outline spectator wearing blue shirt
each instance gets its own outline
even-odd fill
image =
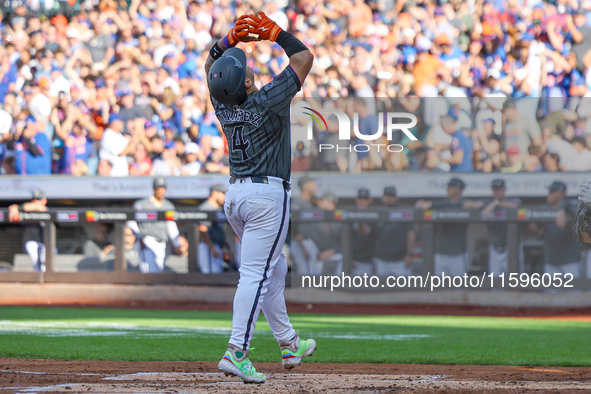
[[[50,78],[51,72],[53,68],[52,61],[52,53],[47,50],[41,52],[39,56],[39,60],[40,66],[36,70],[35,78],[39,81],[39,79],[43,76]]]
[[[195,40],[187,40],[185,49],[183,52],[178,70],[179,75],[179,79],[188,78],[197,78],[197,62],[199,58],[199,53],[196,49]]]
[[[46,135],[40,129],[36,120],[32,117],[26,118],[26,124],[21,137],[19,141],[16,145],[16,170],[17,174],[26,175],[47,175],[51,174],[51,169],[52,165],[51,158],[52,153],[51,149],[51,145]]]
[[[79,122],[75,122],[72,127],[72,131],[67,136],[64,141],[64,154],[63,158],[64,162],[63,172],[66,174],[72,174],[72,167],[77,160],[81,160],[87,163],[92,152],[93,146],[93,141],[84,127]]]
[[[7,94],[15,90],[15,84],[17,80],[18,75],[18,71],[15,65],[11,65],[9,57],[6,53],[1,59],[0,62],[0,103],[4,104],[4,100]]]
[[[366,99],[362,98],[354,98],[354,108],[358,115],[358,129],[361,135],[373,135],[379,130],[379,120],[377,115],[370,112],[368,106]],[[359,171],[362,168],[364,160],[369,160],[370,153],[368,152],[361,150],[357,153]],[[366,142],[356,137],[354,142],[357,144],[363,144]]]
[[[1,167],[7,150],[6,143],[7,142],[12,139],[11,133],[11,129],[13,121],[12,117],[9,113],[2,109],[0,109],[0,167]],[[2,173],[2,169],[0,168],[0,174]]]
[[[466,137],[462,129],[457,129],[457,109],[453,107],[448,114],[442,117],[441,121],[441,125],[443,129],[447,134],[452,136],[452,140],[450,148],[451,158],[444,160],[452,166],[449,170],[459,172],[474,172],[473,161],[473,145],[471,139]]]
[[[440,46],[441,50],[440,58],[446,65],[450,70],[452,76],[457,78],[460,74],[460,70],[461,66],[465,59],[464,52],[459,48],[452,45],[452,40],[450,36],[444,33],[437,37],[436,43]]]
[[[220,129],[218,125],[217,119],[213,110],[213,106],[207,103],[207,110],[202,116],[198,123],[199,125],[199,133],[202,137],[208,135],[213,137],[217,136],[221,136]]]

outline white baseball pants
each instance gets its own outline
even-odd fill
[[[581,271],[581,266],[580,262],[574,262],[561,265],[545,264],[545,273],[551,274],[553,278],[555,274],[559,274],[563,275],[568,274],[572,274],[574,278],[579,278]]]
[[[146,248],[141,247],[140,241],[136,242],[136,249],[138,253],[140,261],[139,266],[141,273],[151,273],[162,272],[164,268],[164,263],[166,256],[166,242],[157,240],[156,238],[149,236],[144,236],[143,241]]]
[[[291,340],[296,334],[288,316],[284,298],[285,278],[287,271],[287,264],[282,249],[289,228],[290,193],[283,188],[283,182],[280,178],[268,177],[269,184],[253,183],[250,178],[239,179],[229,187],[224,208],[228,220],[241,242],[240,277],[233,305],[232,333],[229,343],[243,349],[248,349],[260,311],[263,312],[277,341]]]
[[[381,276],[408,276],[412,275],[412,267],[407,267],[404,260],[394,261],[385,261],[378,258],[374,258],[375,267],[376,271],[376,275]]]
[[[489,245],[489,272],[497,276],[501,275],[503,273],[508,274],[508,250],[507,248],[502,252],[497,251],[493,245]]]
[[[40,242],[30,240],[25,243],[25,249],[27,253],[31,259],[32,266],[34,271],[41,272],[45,272],[46,248],[44,244]]]
[[[449,276],[462,276],[467,273],[468,259],[468,253],[459,254],[459,255],[450,256],[436,253],[434,256],[434,275],[440,276],[444,273]]]
[[[207,274],[214,273],[219,273],[223,272],[223,258],[222,249],[218,246],[214,244],[214,248],[220,253],[220,257],[215,257],[209,247],[205,242],[200,242],[198,245],[198,262],[199,268],[201,273]]]
[[[319,252],[317,245],[312,239],[302,239],[302,246],[297,240],[292,237],[290,253],[293,261],[296,272],[300,275],[320,275],[322,270],[317,259]],[[305,258],[304,249],[308,255],[308,259]]]
[[[373,262],[367,262],[353,261],[353,266],[351,270],[351,275],[359,276],[363,276],[364,274],[371,275],[372,275],[374,270],[374,266]]]

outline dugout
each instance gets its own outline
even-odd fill
[[[101,275],[85,276],[83,271],[100,272],[107,274],[102,280],[113,280],[107,276],[119,270],[127,272],[132,276],[115,278],[126,283],[143,282],[147,280],[134,271],[134,264],[126,264],[125,270],[112,259],[106,264],[79,264],[83,257],[84,243],[89,239],[96,225],[85,221],[86,212],[90,211],[133,214],[129,209],[134,200],[152,194],[152,179],[148,177],[113,178],[31,177],[7,177],[0,178],[0,207],[28,200],[32,190],[41,189],[47,193],[53,213],[51,224],[57,250],[57,272],[69,275],[45,276],[42,280],[69,281],[100,281]],[[352,175],[328,173],[311,173],[318,183],[318,195],[329,189],[339,197],[339,211],[352,212],[353,200],[359,187],[368,188],[372,196],[379,200],[385,186],[396,186],[404,208],[411,211],[417,198],[439,199],[444,196],[447,182],[452,174],[393,173]],[[227,181],[226,177],[204,177],[172,177],[168,179],[168,197],[176,204],[177,211],[194,212],[194,207],[208,196],[210,184]],[[544,202],[548,184],[557,179],[554,174],[542,173],[538,174],[515,174],[499,176],[506,180],[508,196],[517,196],[521,198],[524,206],[533,211]],[[25,232],[21,224],[10,224],[4,219],[0,226],[0,269],[12,273],[16,262],[24,266],[22,245]],[[237,277],[235,273],[222,274],[219,278],[199,278],[197,270],[190,267],[195,258],[187,256],[186,261],[179,260],[171,261],[163,276],[148,280],[153,283],[204,283],[233,284]],[[487,241],[486,224],[475,213],[465,220],[469,223],[468,240],[470,254],[469,273],[478,274],[486,269],[487,257],[485,251]],[[462,178],[466,182],[465,197],[478,199],[490,196],[490,181],[500,175],[471,173],[466,175],[453,174]],[[539,243],[531,242],[525,246],[522,262],[512,267],[517,272],[540,273],[541,249]],[[586,179],[585,174],[567,173],[560,175],[560,179],[568,184],[568,196],[575,197],[580,183]],[[424,274],[429,264],[423,261],[430,254],[428,234],[414,263],[414,273]],[[186,234],[190,237],[191,249],[197,240],[190,224],[195,220],[185,220]],[[120,236],[122,230],[116,221],[104,221],[116,238]],[[57,219],[58,212],[71,212],[72,221]],[[298,196],[297,179],[303,174],[294,174],[292,196]],[[413,213],[422,226],[433,226],[437,223],[426,223],[419,213]],[[519,234],[519,224],[516,213],[510,213],[506,218],[513,214],[516,226],[512,234]],[[378,202],[374,208],[378,210],[383,209]],[[11,281],[10,277],[6,276],[0,280]],[[349,242],[345,235],[343,239],[345,243]]]

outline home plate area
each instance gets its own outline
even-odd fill
[[[591,373],[589,368],[500,367],[492,366],[460,366],[369,364],[304,364],[299,372],[283,372],[276,365],[261,363],[259,370],[267,373],[267,382],[263,384],[245,384],[236,377],[226,377],[223,373],[215,372],[215,363],[139,363],[146,367],[154,367],[152,372],[138,370],[134,363],[81,362],[78,366],[75,362],[59,361],[45,362],[53,364],[49,371],[43,371],[38,360],[20,360],[15,367],[23,367],[29,363],[29,370],[7,367],[11,359],[2,359],[0,363],[0,392],[84,392],[88,393],[121,392],[217,392],[221,393],[236,392],[278,393],[289,392],[479,392],[575,391],[591,391]],[[57,364],[69,363],[69,367],[58,371]],[[196,371],[187,371],[192,366]]]

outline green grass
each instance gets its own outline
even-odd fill
[[[591,366],[591,327],[589,323],[525,319],[482,317],[422,316],[379,316],[300,314],[291,314],[291,320],[302,337],[314,337],[318,343],[318,350],[310,361],[352,363],[408,363]],[[80,360],[189,361],[218,361],[225,351],[231,328],[231,313],[222,312],[165,311],[60,308],[0,307],[0,357],[12,357]],[[252,344],[255,349],[250,358],[255,362],[276,362],[280,360],[279,348],[272,336],[269,326],[261,315]]]

